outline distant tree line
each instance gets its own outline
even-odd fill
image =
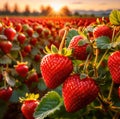
[[[85,17],[90,16],[94,17],[94,14],[90,15],[84,14],[86,15],[80,15],[78,12],[72,13],[67,6],[63,6],[60,10],[59,13],[55,12],[53,8],[50,6],[45,6],[41,5],[39,10],[38,11],[34,10],[35,11],[31,12],[31,9],[29,5],[26,5],[23,11],[21,13],[19,7],[18,8],[18,4],[15,4],[12,9],[12,12],[11,9],[8,3],[5,3],[3,9],[0,9],[0,16],[6,16],[4,15],[15,16],[76,16]]]
[[[29,5],[26,5],[23,11],[24,12],[20,12],[20,10],[17,4],[16,3],[12,9],[12,12],[11,10],[8,4],[9,3],[5,3],[4,7],[5,8],[0,10],[0,15],[10,15],[21,16],[19,15],[24,16],[33,16],[31,15],[35,16],[39,16],[39,15],[43,16],[47,16],[58,15],[56,12],[54,12],[53,8],[50,6],[42,6],[44,5],[40,6],[40,10],[39,11],[35,11],[31,12],[31,9]],[[63,6],[65,7],[62,7],[59,13],[59,15],[63,16],[65,15],[69,16],[73,15],[72,14],[68,7],[67,6]]]

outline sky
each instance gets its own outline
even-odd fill
[[[28,5],[30,6],[32,12],[33,11],[35,10],[36,11],[40,10],[40,6],[43,5],[45,6],[50,5],[56,9],[56,10],[66,5],[71,11],[74,10],[96,10],[96,11],[100,10],[115,9],[120,9],[120,0],[98,0],[100,1],[96,0],[0,0],[0,9],[3,9],[4,7],[4,5],[7,1],[9,5],[11,8],[16,4],[14,3],[18,4],[18,6],[21,11],[24,10],[25,6]]]

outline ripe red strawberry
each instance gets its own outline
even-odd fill
[[[27,97],[25,100],[24,98],[20,98],[20,101],[23,102],[23,104],[22,103],[21,110],[26,119],[34,119],[33,114],[35,111],[36,108],[36,109],[39,103],[39,101],[37,100],[38,97],[34,96],[32,93],[31,95],[30,94],[26,96]],[[30,95],[30,96],[29,95]]]
[[[112,77],[112,79],[115,83],[120,84],[120,51],[116,51],[110,55],[108,59],[108,66],[110,73]]]
[[[99,89],[97,85],[93,79],[89,77],[87,77],[84,79],[80,79],[80,76],[76,74],[69,76],[65,81],[63,84],[62,90],[63,100],[64,98],[64,103],[66,110],[66,111],[71,112],[75,112],[83,108],[89,104],[93,101],[95,100],[95,99],[98,95]]]
[[[37,73],[34,69],[30,71],[28,75],[26,80],[24,81],[29,85],[30,85],[34,82],[38,82],[38,74]]]
[[[86,60],[86,59],[88,55],[86,48],[87,48],[88,44],[87,43],[81,46],[79,44],[80,41],[83,40],[83,37],[79,35],[75,36],[74,36],[70,42],[68,48],[73,49],[73,55],[76,59],[81,60]]]
[[[17,63],[17,65],[15,67],[16,72],[22,77],[26,77],[28,72],[28,67],[25,62],[20,62],[22,63]]]
[[[0,44],[0,48],[5,54],[10,53],[10,52],[12,48],[12,43],[9,41],[1,41]]]
[[[46,84],[48,88],[54,89],[55,88],[64,82],[64,81],[69,75],[72,71],[73,69],[73,65],[71,60],[66,56],[65,56],[58,54],[49,54],[45,56],[44,56],[41,61],[40,67],[41,71],[41,73]]]
[[[38,40],[37,38],[33,38],[30,40],[30,44],[34,46],[35,46]]]
[[[13,91],[11,87],[6,87],[8,88],[1,88],[0,91],[0,99],[5,100],[3,101],[8,101],[9,100],[11,96]]]
[[[30,38],[31,36],[32,38],[32,36],[34,32],[32,28],[30,27],[28,27],[28,29],[26,31]]]
[[[17,40],[21,43],[19,44],[24,44],[25,40],[26,40],[26,36],[22,33],[20,33],[19,35],[18,33]]]
[[[17,23],[15,26],[15,30],[18,32],[21,32],[22,31],[22,27],[21,23]]]
[[[110,38],[111,40],[112,38],[112,33],[113,33],[112,29],[108,26],[104,25],[100,25],[100,26],[94,28],[93,33],[94,39],[95,39],[102,36],[106,36]]]
[[[9,41],[13,41],[16,34],[16,30],[15,29],[11,27],[12,28],[7,28],[4,30],[4,34],[8,39]]]
[[[34,60],[37,62],[39,62],[41,58],[40,54],[36,54],[34,57]]]
[[[28,53],[32,52],[31,51],[31,45],[29,45],[31,44],[27,45],[24,47],[24,51]]]

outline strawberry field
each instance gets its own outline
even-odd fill
[[[0,119],[70,119],[119,119],[120,117],[120,45],[120,11],[114,9],[110,14],[108,18],[101,17],[101,18],[59,17],[0,17]]]

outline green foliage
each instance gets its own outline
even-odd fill
[[[110,13],[109,17],[110,21],[111,24],[116,25],[114,26],[120,25],[120,11],[118,10],[114,10]]]
[[[14,90],[10,99],[10,102],[15,102],[13,103],[17,102],[15,103],[19,102],[19,97],[24,97],[26,93],[30,92],[29,91],[27,87],[25,86],[27,85],[23,85],[21,86],[17,89]]]
[[[103,36],[100,37],[96,39],[96,44],[98,48],[103,49],[110,49],[111,47],[110,41],[109,37]]]
[[[62,105],[63,102],[62,99],[58,93],[54,91],[50,91],[52,92],[49,92],[43,97],[42,98],[39,105],[38,106],[34,114],[34,117],[37,119],[43,119],[49,115],[53,113],[57,110],[59,110],[61,105]]]

